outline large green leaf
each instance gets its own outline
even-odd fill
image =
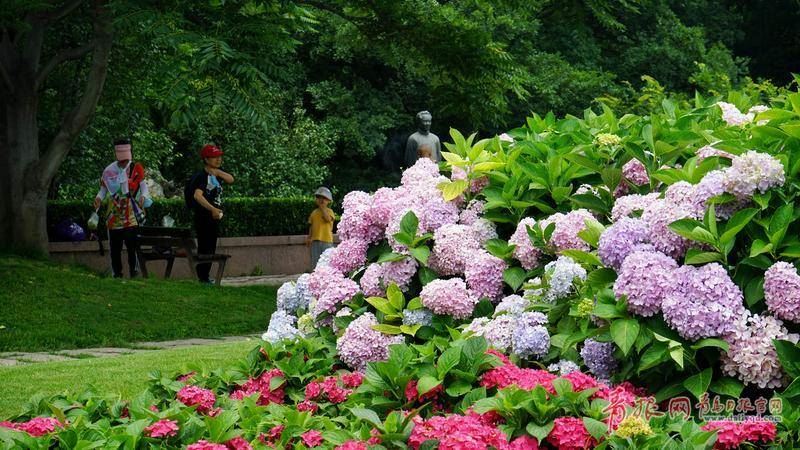
[[[620,320],[615,320],[611,323],[610,330],[612,338],[626,356],[634,344],[638,336],[640,330],[640,326],[637,320],[633,319],[624,319]]]
[[[504,281],[511,287],[514,292],[518,291],[520,287],[521,287],[525,280],[526,274],[525,270],[519,267],[510,267],[504,271],[503,276]]]
[[[690,393],[691,393],[698,399],[707,391],[711,381],[712,375],[712,368],[708,368],[688,378],[684,381],[684,385]]]

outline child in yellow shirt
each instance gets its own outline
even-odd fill
[[[335,218],[335,214],[328,206],[332,201],[332,195],[329,189],[325,187],[321,187],[315,191],[315,202],[317,206],[312,212],[309,217],[308,222],[310,226],[306,242],[311,248],[311,255],[312,271],[315,267],[321,254],[326,250],[333,247],[333,225]]]

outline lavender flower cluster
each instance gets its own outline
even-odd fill
[[[420,296],[423,306],[427,308],[436,314],[443,315],[449,315],[457,319],[465,319],[472,315],[474,308],[478,301],[477,297],[467,289],[465,282],[462,279],[456,278],[450,279],[440,279],[434,280],[423,287]]]
[[[593,339],[586,339],[580,353],[585,365],[599,380],[608,381],[617,367],[618,363],[613,354],[615,345],[613,343],[599,342]]]
[[[407,291],[410,283],[417,270],[417,263],[413,258],[407,257],[402,260],[370,264],[363,273],[360,282],[361,288],[365,296],[377,296],[381,297],[385,296],[386,289],[390,284],[395,283],[403,292]]]
[[[555,224],[555,228],[549,240],[548,245],[557,253],[563,250],[572,249],[587,251],[590,249],[589,244],[577,235],[586,228],[585,220],[594,220],[594,216],[586,209],[576,209],[565,214],[561,213],[556,213],[543,220],[541,224],[542,229],[546,229],[551,223]]]
[[[800,322],[800,278],[795,267],[791,264],[786,262],[775,262],[766,272],[764,278],[764,287],[765,299],[768,309],[777,317],[784,320],[796,323]]]
[[[496,300],[502,295],[503,285],[503,274],[508,265],[501,259],[492,255],[485,251],[479,251],[468,259],[465,265],[465,277],[467,285],[472,292],[479,298],[485,297],[492,301]]]
[[[404,342],[403,336],[389,336],[373,329],[372,325],[377,325],[378,321],[372,313],[367,312],[355,319],[349,324],[344,333],[337,341],[337,351],[340,359],[352,369],[364,372],[367,362],[385,360],[388,356],[390,345]]]
[[[518,260],[523,268],[527,270],[531,270],[539,265],[539,260],[542,251],[533,245],[528,234],[527,229],[534,226],[536,222],[534,218],[524,218],[518,224],[515,231],[509,240],[509,244],[515,245],[513,252],[513,256]]]
[[[626,295],[628,311],[646,317],[651,316],[661,311],[662,302],[674,285],[674,272],[678,266],[674,260],[659,251],[635,251],[626,257],[618,271],[618,275],[613,287],[615,295],[618,299]]]

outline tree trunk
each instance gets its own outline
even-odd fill
[[[69,2],[58,14],[40,18],[33,17],[28,36],[21,48],[12,50],[4,39],[0,51],[0,65],[9,76],[4,89],[0,91],[5,97],[0,116],[0,190],[0,234],[0,247],[47,254],[48,244],[46,215],[48,187],[79,133],[87,126],[99,99],[106,77],[111,46],[111,20],[104,0],[94,0],[94,39],[92,44],[79,48],[66,50],[56,55],[45,65],[40,64],[43,36],[49,20],[59,19],[73,10],[81,1]],[[54,67],[67,60],[77,58],[93,49],[92,64],[83,93],[75,108],[64,116],[59,130],[45,151],[40,148],[38,136],[38,107],[39,93],[47,76]]]

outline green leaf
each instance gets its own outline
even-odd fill
[[[800,348],[795,344],[790,341],[782,340],[772,340],[777,352],[782,366],[787,375],[792,379],[800,377]]]
[[[391,306],[394,310],[396,312],[402,311],[405,305],[405,301],[403,293],[395,283],[390,283],[387,289],[387,298]]]
[[[406,306],[406,309],[413,310],[424,308],[423,307],[420,297],[415,297],[408,302]]]
[[[592,247],[596,248],[598,245],[600,237],[605,230],[605,227],[598,221],[594,219],[585,219],[585,228],[578,233],[578,236]]]
[[[769,228],[769,238],[774,247],[777,248],[781,242],[793,218],[793,204],[789,203],[784,205],[776,210],[770,221]]]
[[[511,287],[514,292],[518,291],[520,287],[521,287],[525,280],[526,274],[525,270],[519,267],[511,267],[504,270],[503,275],[503,280]]]
[[[400,261],[406,258],[406,256],[398,253],[390,252],[385,253],[381,254],[377,261],[378,263],[387,262]]]
[[[526,432],[535,438],[542,443],[552,430],[555,422],[551,421],[544,425],[539,425],[534,422],[529,422],[525,428]]]
[[[595,254],[591,253],[585,251],[572,249],[567,249],[560,252],[562,255],[567,256],[577,262],[582,263],[593,266],[601,266],[603,265],[599,258]]]
[[[760,255],[760,254],[769,252],[773,249],[773,245],[764,241],[760,239],[755,239],[751,245],[750,250],[749,256],[754,257]]]
[[[454,397],[458,397],[467,393],[471,391],[472,387],[471,383],[461,380],[457,380],[449,384],[445,391],[449,396]]]
[[[600,268],[593,271],[588,275],[587,280],[587,284],[592,287],[596,289],[600,289],[604,288],[615,281],[617,276],[616,272],[612,269],[608,268]]]
[[[684,381],[684,385],[690,393],[692,393],[695,397],[699,399],[703,393],[707,392],[709,386],[712,378],[712,368],[708,368],[688,378]]]
[[[384,298],[378,297],[367,297],[365,300],[379,311],[385,314],[390,315],[397,314],[399,311],[393,308],[388,300]]]
[[[760,301],[763,300],[765,295],[764,290],[764,277],[757,277],[750,279],[745,287],[744,294],[746,303],[750,307],[752,307]]]
[[[637,320],[633,319],[624,319],[622,320],[616,320],[611,323],[610,329],[611,335],[614,341],[620,348],[626,357],[635,342],[640,330],[640,326]]]
[[[670,356],[682,370],[684,367],[684,362],[683,347],[677,346],[669,350]]]
[[[407,334],[411,336],[415,336],[417,332],[422,326],[421,324],[417,324],[413,325],[400,325],[400,329],[402,333]]]
[[[447,181],[438,184],[437,188],[441,190],[443,194],[445,201],[450,201],[460,196],[467,189],[468,185],[468,181],[464,179],[461,180]]]
[[[461,357],[461,347],[451,347],[441,354],[437,361],[437,372],[440,379],[444,379],[445,375],[453,368],[457,366]]]
[[[400,231],[412,237],[416,236],[417,231],[419,222],[416,216],[413,211],[408,211],[401,220],[400,227]]]
[[[703,264],[715,261],[720,262],[724,262],[723,255],[717,252],[704,252],[701,250],[695,248],[691,248],[687,250],[685,258],[685,264]]]
[[[735,398],[739,398],[744,388],[743,383],[737,379],[730,377],[722,377],[713,381],[709,387],[709,390],[718,394],[729,396]]]
[[[426,375],[420,378],[417,385],[418,393],[420,396],[426,393],[440,385],[442,382],[433,377]]]
[[[506,259],[511,256],[515,247],[514,245],[510,245],[504,240],[495,238],[490,240],[486,242],[485,247],[488,252],[494,256],[502,259]]]
[[[421,267],[418,273],[419,278],[422,285],[423,286],[438,278],[438,274],[430,268],[426,267]]]
[[[790,399],[800,396],[800,378],[795,378],[787,388],[782,392],[781,396]]]
[[[438,449],[439,445],[439,441],[438,440],[428,439],[430,440],[426,440],[420,445],[418,450],[434,450]]]
[[[737,212],[729,219],[726,225],[725,230],[720,237],[720,241],[723,245],[730,241],[732,241],[735,237],[753,218],[758,213],[758,209],[752,208],[744,209]]]
[[[608,426],[604,423],[592,418],[588,417],[582,417],[583,423],[586,429],[595,439],[600,440],[608,433]]]
[[[620,313],[615,305],[606,304],[602,303],[597,303],[593,309],[592,314],[600,318],[605,319],[611,319],[615,318],[622,317],[622,314]]]
[[[682,381],[675,381],[659,390],[655,395],[655,400],[660,403],[665,400],[676,396],[686,390],[684,385],[683,385]]]
[[[704,338],[691,345],[691,349],[698,350],[702,348],[711,347],[716,347],[721,349],[726,352],[729,350],[729,344],[725,341],[721,339],[713,338]]]
[[[385,334],[392,335],[402,334],[402,331],[399,326],[384,324],[371,325],[372,329],[380,332]]]
[[[670,230],[683,237],[690,239],[692,239],[693,233],[695,229],[700,228],[702,229],[703,225],[700,221],[693,219],[680,219],[669,224]]]
[[[427,265],[428,259],[431,253],[430,249],[426,246],[420,246],[418,247],[414,247],[409,249],[409,251],[414,258],[424,265]]]
[[[358,418],[366,421],[375,426],[376,428],[381,429],[383,428],[383,424],[376,412],[370,409],[364,408],[360,408],[356,407],[349,410]]]
[[[605,168],[601,173],[601,178],[603,182],[609,189],[612,193],[617,187],[622,179],[622,170],[618,168]]]

